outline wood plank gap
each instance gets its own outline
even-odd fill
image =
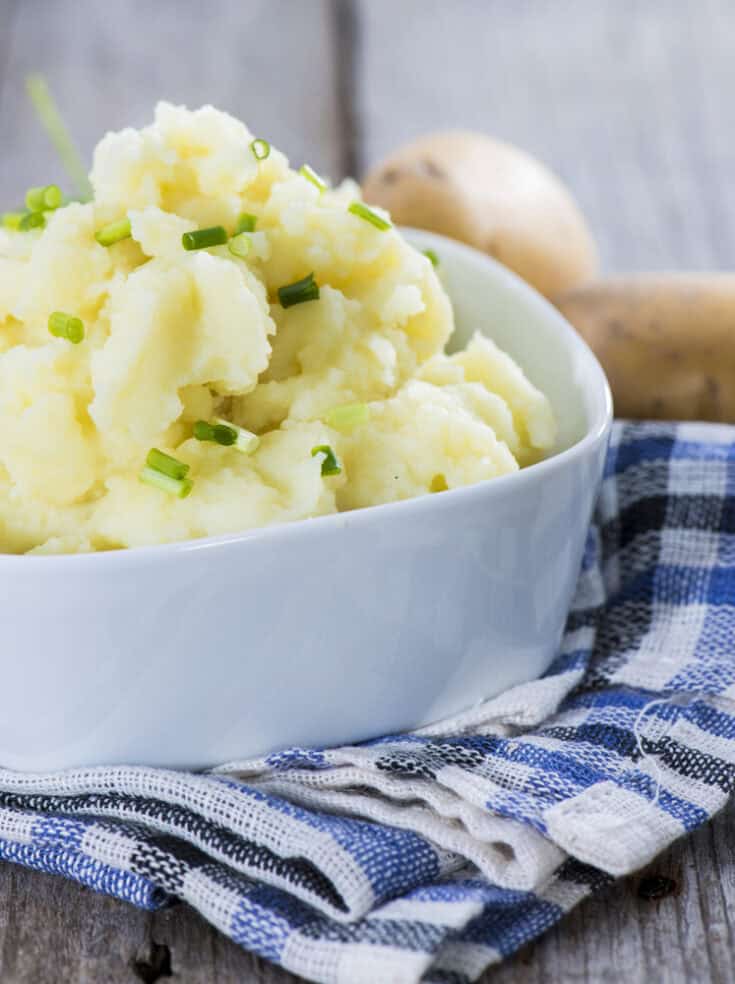
[[[336,80],[336,105],[339,151],[340,177],[356,177],[362,173],[362,151],[363,145],[359,103],[357,62],[359,57],[361,38],[360,17],[356,0],[331,0],[332,38],[334,49]]]

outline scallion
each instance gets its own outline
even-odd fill
[[[431,261],[432,266],[437,267],[439,266],[439,258],[436,252],[432,248],[428,248],[423,251],[423,255],[427,257]]]
[[[348,208],[348,212],[368,222],[381,231],[385,231],[392,228],[392,224],[360,201],[353,201]]]
[[[349,433],[356,427],[366,423],[369,419],[370,412],[367,404],[363,403],[356,403],[335,407],[329,410],[324,417],[324,421],[331,427],[342,432]]]
[[[255,138],[250,145],[251,150],[256,160],[261,161],[267,159],[271,151],[271,146],[266,140],[259,138]]]
[[[55,311],[49,316],[48,325],[49,332],[55,337],[65,339],[74,344],[79,344],[85,338],[85,331],[83,322],[78,317],[59,311]]]
[[[299,171],[299,174],[311,183],[321,192],[325,191],[328,186],[327,182],[316,173],[308,164],[303,164]]]
[[[252,454],[260,444],[260,438],[249,431],[221,418],[216,418],[212,423],[202,420],[196,422],[193,433],[195,438],[200,441],[207,441],[217,443],[223,446],[231,447],[245,454]]]
[[[321,476],[333,476],[341,473],[341,467],[333,450],[329,445],[319,445],[311,449],[311,456],[314,457],[319,454],[324,454],[321,465]]]
[[[285,308],[301,303],[313,300],[319,299],[320,293],[318,284],[314,281],[314,273],[312,272],[302,279],[291,284],[278,288],[278,295],[281,306]]]
[[[237,221],[234,235],[238,235],[244,232],[251,232],[255,231],[257,222],[257,216],[249,213],[241,213]]]
[[[177,480],[181,480],[185,479],[190,469],[190,466],[167,454],[156,448],[152,448],[149,452],[146,459],[146,466],[163,474],[170,478]]]
[[[49,186],[33,187],[28,190],[25,197],[25,203],[29,211],[34,212],[39,212],[45,210],[55,210],[62,204],[63,196],[60,188],[56,185],[47,185]]]
[[[22,231],[27,231],[32,229],[45,227],[46,223],[44,212],[27,212],[22,217],[17,228]]]
[[[17,231],[20,227],[22,221],[27,213],[21,211],[11,212],[7,212],[2,215],[2,226],[7,229]]]
[[[213,226],[184,233],[182,236],[182,244],[185,249],[191,251],[226,244],[228,240],[228,236],[226,231],[223,226]]]
[[[194,424],[193,434],[196,440],[203,442],[211,442],[227,447],[234,445],[237,439],[237,434],[234,428],[227,424],[211,424],[203,420],[199,420]]]
[[[193,488],[193,481],[187,478],[181,479],[175,479],[156,469],[146,465],[139,474],[140,481],[150,486],[182,499],[189,496]]]
[[[63,121],[43,76],[37,74],[26,77],[26,90],[35,110],[65,168],[74,181],[81,199],[89,201],[92,197],[92,189],[83,163],[75,145]]]
[[[233,448],[245,454],[251,454],[255,452],[260,444],[260,438],[255,434],[244,428],[238,426],[220,418],[216,418],[214,422],[216,426],[224,426],[236,432],[236,438]]]
[[[228,243],[228,249],[230,253],[242,259],[246,258],[250,251],[251,245],[250,237],[247,233],[243,232],[232,237]]]
[[[103,246],[108,247],[117,242],[130,238],[131,234],[131,223],[129,217],[127,217],[114,221],[100,228],[95,234],[95,238],[98,243]]]

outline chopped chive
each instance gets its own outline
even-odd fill
[[[49,332],[55,337],[65,339],[74,344],[78,344],[85,338],[85,332],[83,322],[79,318],[60,311],[56,311],[49,316],[48,325]]]
[[[237,440],[237,433],[234,427],[225,422],[211,424],[201,419],[195,423],[193,431],[194,436],[198,441],[216,443],[222,446],[228,447],[234,445]]]
[[[266,140],[259,138],[255,138],[249,145],[256,160],[261,161],[267,159],[271,151],[271,146]]]
[[[437,267],[439,266],[439,258],[436,252],[432,248],[428,248],[423,251],[423,255],[427,257],[431,261],[432,266]]]
[[[47,185],[49,186],[33,187],[28,190],[25,197],[25,203],[29,211],[34,212],[38,212],[44,210],[54,210],[62,204],[63,196],[60,188],[56,185]]]
[[[131,236],[131,223],[129,217],[127,217],[114,221],[100,228],[95,234],[96,241],[103,246],[110,246]]]
[[[230,422],[217,417],[212,424],[201,419],[195,423],[193,433],[195,438],[200,441],[217,443],[226,447],[233,447],[237,450],[247,454],[253,453],[261,443],[258,436]]]
[[[370,223],[376,228],[382,231],[386,231],[392,228],[392,224],[360,201],[353,201],[347,209],[350,213],[359,217]]]
[[[238,235],[244,232],[251,232],[255,231],[257,222],[257,216],[249,213],[241,213],[237,222],[234,235]]]
[[[337,430],[349,433],[356,427],[366,423],[369,419],[370,412],[367,404],[363,403],[357,403],[331,408],[324,417],[325,423]]]
[[[247,233],[243,232],[232,237],[228,243],[228,248],[230,253],[240,258],[245,258],[249,254],[251,246],[251,241]]]
[[[233,446],[236,450],[246,454],[251,454],[255,452],[260,444],[260,439],[256,434],[220,418],[216,418],[214,422],[215,426],[225,427],[236,433],[236,439]]]
[[[2,215],[2,226],[7,229],[16,230],[20,229],[21,223],[27,213],[22,211],[11,212],[7,212]]]
[[[314,273],[312,272],[302,279],[291,284],[278,288],[278,295],[281,306],[285,308],[308,301],[319,299],[320,293],[319,287],[314,278]]]
[[[26,90],[38,116],[67,172],[75,183],[81,199],[87,201],[93,197],[91,185],[87,176],[85,167],[74,143],[63,121],[43,76],[36,74],[26,77]]]
[[[46,224],[46,220],[43,212],[27,212],[22,217],[17,228],[22,231],[27,231],[36,228],[43,228]]]
[[[191,251],[226,244],[228,240],[228,236],[226,231],[223,226],[215,226],[184,233],[182,237],[182,244],[185,249]]]
[[[167,454],[156,448],[152,448],[147,455],[146,466],[165,475],[170,478],[177,480],[183,480],[187,475],[190,469],[190,466]]]
[[[158,470],[147,465],[143,467],[139,475],[140,482],[159,489],[167,493],[182,499],[186,498],[191,492],[193,488],[193,481],[187,478],[179,479],[174,478]]]
[[[326,190],[328,186],[327,182],[316,173],[308,164],[303,164],[299,171],[299,174],[314,185],[321,193]]]
[[[321,465],[321,476],[331,476],[341,473],[341,467],[332,448],[328,445],[320,445],[311,449],[311,456],[314,457],[318,454],[324,455]]]

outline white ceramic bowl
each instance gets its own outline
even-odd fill
[[[16,769],[41,770],[96,764],[135,763],[174,767],[204,767],[289,746],[345,743],[425,725],[544,672],[556,652],[580,564],[584,541],[602,471],[611,420],[611,400],[604,374],[591,352],[560,315],[528,286],[484,255],[440,236],[409,230],[414,244],[435,249],[456,313],[458,347],[478,328],[488,334],[515,358],[551,399],[561,428],[556,455],[519,473],[443,494],[219,538],[96,555],[57,557],[0,556],[0,645],[4,707],[0,720],[0,765]]]

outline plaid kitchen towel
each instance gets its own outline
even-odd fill
[[[585,896],[649,861],[675,839],[708,820],[726,802],[735,781],[735,428],[712,424],[618,424],[614,429],[600,500],[561,651],[545,678],[515,688],[453,720],[423,731],[336,750],[293,749],[257,762],[233,763],[205,776],[139,768],[88,769],[52,775],[27,775],[0,770],[0,858],[69,877],[148,909],[184,898],[234,941],[311,980],[327,982],[466,982],[544,931]]]

